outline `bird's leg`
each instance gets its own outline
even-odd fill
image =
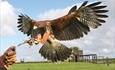
[[[46,27],[46,31],[42,37],[40,41],[42,44],[46,43],[49,38],[49,37],[51,33],[51,27],[49,23],[47,23]]]
[[[48,39],[50,34],[50,31],[46,31],[43,36],[41,40],[41,44],[42,42],[43,44],[47,42]]]
[[[37,43],[42,43],[42,44],[46,43],[49,37],[50,33],[51,32],[47,31],[43,34],[43,36],[40,34],[39,34],[35,37],[35,41],[39,42]]]
[[[35,40],[36,42],[35,38],[30,38],[32,39],[26,40],[22,43],[21,43],[16,46],[20,46],[27,43],[28,45],[32,46],[34,42]]]
[[[40,43],[42,38],[41,34],[37,34],[39,35],[35,36],[35,40],[39,43]]]

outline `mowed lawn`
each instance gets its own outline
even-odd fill
[[[59,64],[53,63],[31,63],[17,64],[13,65],[10,70],[115,70],[115,64],[111,64],[108,66],[105,64],[99,64],[85,63],[79,63],[81,62],[75,63],[70,62],[72,63],[65,62],[67,63],[59,63],[61,64],[57,63]]]

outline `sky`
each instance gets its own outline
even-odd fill
[[[85,0],[0,0],[0,55],[2,55],[5,51],[5,50],[11,46],[15,45],[15,46],[23,42],[23,41],[28,39],[28,37],[21,32],[18,31],[17,24],[17,19],[19,14],[21,13],[26,14],[32,18],[36,20],[53,19],[67,14],[69,10],[72,6],[76,5],[78,6],[82,4]],[[97,29],[92,29],[91,32],[87,33],[89,34],[80,39],[77,39],[69,41],[62,41],[60,42],[69,47],[77,46],[78,47],[84,51],[84,54],[96,54],[99,56],[111,57],[115,57],[115,43],[114,45],[115,37],[115,19],[114,21],[115,15],[115,4],[114,0],[98,0],[103,2],[103,4],[109,6],[105,9],[109,9],[109,12],[107,13],[109,17],[110,18],[104,19],[107,21],[102,26]],[[39,54],[39,50],[41,47],[40,45],[29,47],[25,43],[25,45],[16,48],[17,56],[17,61],[19,61],[24,58],[26,62],[27,61],[39,61],[46,60]],[[89,2],[93,2],[98,1],[96,0],[88,0]]]

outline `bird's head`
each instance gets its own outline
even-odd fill
[[[38,28],[39,27],[38,23],[35,22],[37,21],[32,21],[32,25],[34,30]]]

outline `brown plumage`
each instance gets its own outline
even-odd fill
[[[102,3],[101,2],[97,2],[87,5],[87,2],[89,1],[85,1],[77,10],[77,7],[75,6],[71,8],[67,15],[61,17],[53,20],[49,20],[39,21],[33,20],[29,17],[26,15],[22,15],[24,14],[19,15],[19,20],[18,18],[19,22],[17,23],[19,23],[18,27],[20,31],[24,32],[22,33],[29,35],[27,36],[31,35],[32,37],[39,33],[45,34],[44,33],[47,29],[48,28],[49,28],[51,32],[55,37],[56,39],[61,40],[68,40],[77,39],[81,37],[83,37],[83,35],[88,33],[90,31],[90,27],[95,28],[96,28],[102,24],[100,23],[105,23],[105,20],[101,19],[104,18],[109,17],[103,13],[109,12],[107,11],[109,10],[105,10],[103,9],[107,6],[100,5],[98,5]],[[37,26],[37,29],[33,29],[34,26]]]
[[[98,27],[99,26],[101,26],[101,23],[105,23],[105,20],[101,19],[104,18],[108,17],[108,16],[104,14],[109,11],[104,9],[106,6],[100,5],[98,5],[102,3],[101,2],[97,2],[87,5],[87,2],[89,1],[85,1],[77,10],[77,7],[75,6],[71,8],[67,15],[60,17],[56,19],[50,20],[39,21],[33,20],[29,17],[26,15],[22,15],[24,14],[19,15],[19,20],[18,18],[19,22],[18,20],[19,26],[18,24],[19,31],[24,32],[22,33],[29,35],[27,36],[35,37],[39,34],[41,34],[43,36],[45,32],[50,31],[50,35],[48,36],[52,36],[55,38],[53,39],[62,40],[67,40],[78,39],[84,36],[84,34],[88,34],[88,33],[90,30],[90,28],[94,28],[94,29]],[[59,60],[63,61],[63,60],[67,59],[68,56],[69,58],[70,53],[68,53],[72,50],[68,51],[70,50],[64,45],[63,45],[57,41],[57,42],[54,43],[54,40],[51,41],[49,38],[48,41],[46,40],[47,41],[40,50],[39,52],[40,52],[43,57],[53,61],[57,61]],[[59,44],[58,46],[54,45],[52,44]],[[49,41],[51,42],[48,42]]]
[[[53,61],[51,62],[63,61],[67,59],[67,57],[68,59],[71,54],[71,49],[70,49],[64,45],[59,42],[54,40],[55,41],[50,41],[52,40],[48,41],[40,48],[39,52],[43,58],[44,57],[46,59]]]

